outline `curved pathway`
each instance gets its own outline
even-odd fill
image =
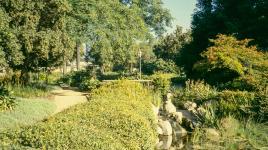
[[[60,89],[58,90],[56,90],[52,91],[52,95],[54,96],[53,102],[55,103],[57,107],[54,113],[55,114],[60,112],[70,107],[78,104],[87,102],[88,101],[86,95],[86,93],[78,92],[73,90],[67,89],[69,90]]]

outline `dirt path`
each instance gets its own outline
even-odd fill
[[[81,92],[79,92],[72,90],[68,90],[58,89],[60,90],[55,90],[52,92],[54,96],[54,98],[53,102],[55,103],[57,107],[54,113],[55,114],[60,112],[68,108],[77,104],[78,104],[82,103],[87,102],[86,94]]]

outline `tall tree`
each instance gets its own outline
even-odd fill
[[[160,38],[158,43],[154,46],[154,52],[157,57],[162,59],[166,61],[170,61],[177,62],[182,48],[183,48],[185,44],[188,44],[191,40],[190,31],[184,32],[183,33],[182,27],[178,26],[177,26],[175,31],[165,36]]]
[[[233,35],[239,39],[246,39],[244,38],[254,39],[250,44],[256,44],[260,49],[265,50],[268,48],[268,32],[266,32],[268,29],[268,1],[264,0],[242,0],[238,1],[230,0],[198,0],[197,7],[193,16],[192,27],[192,33],[193,41],[187,48],[183,53],[184,64],[183,64],[188,71],[188,74],[194,75],[192,68],[194,63],[201,59],[200,53],[205,50],[209,46],[211,46],[209,39],[214,39],[219,34],[229,34]]]
[[[73,44],[70,36],[66,33],[65,28],[65,23],[66,25],[64,14],[70,10],[67,1],[57,1],[51,0],[45,2],[41,0],[31,0],[27,1],[19,0],[15,1],[11,0],[4,1],[0,1],[1,10],[8,16],[8,26],[1,30],[2,35],[1,40],[2,40],[1,45],[2,48],[5,53],[5,58],[8,64],[12,69],[21,71],[21,79],[26,82],[29,79],[28,74],[29,71],[38,71],[41,66],[46,68],[56,66],[62,63],[62,54],[64,57],[68,56],[67,53],[71,52],[73,48]],[[2,39],[7,39],[3,41]]]
[[[92,47],[90,53],[91,57],[95,59],[95,63],[100,65],[103,68],[109,69],[118,68],[126,69],[134,60],[128,58],[135,56],[136,52],[133,49],[133,45],[135,45],[137,41],[148,41],[152,36],[150,31],[154,31],[159,33],[164,31],[166,24],[170,23],[171,17],[167,10],[163,9],[161,1],[155,0],[149,2],[139,1],[121,1],[113,0],[115,1],[106,0],[102,1],[92,0],[85,1],[81,0],[72,0],[72,4],[74,9],[75,18],[77,18],[78,26],[80,31],[87,31],[81,33],[89,42]],[[156,8],[160,9],[166,12],[165,16],[159,17],[163,20],[157,25],[153,23],[157,17],[156,12],[157,14]],[[149,11],[151,18],[145,18],[146,12],[149,16]],[[82,26],[79,22],[83,22]],[[156,15],[152,15],[153,12]]]

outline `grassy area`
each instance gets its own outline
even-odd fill
[[[17,99],[17,104],[14,109],[15,110],[3,112],[0,113],[0,131],[2,131],[6,129],[12,129],[14,128],[33,124],[47,117],[52,113],[53,113],[56,107],[53,103],[48,101],[42,100],[33,100],[19,99],[18,101]]]
[[[33,85],[19,86],[13,86],[9,85],[8,88],[11,92],[12,90],[12,95],[16,97],[27,98],[46,98],[50,96],[52,90],[56,88],[52,86],[43,84],[31,84]]]
[[[7,131],[0,135],[0,147],[11,148],[16,145],[21,149],[27,147],[27,148],[42,149],[100,149],[104,150],[119,149],[140,149],[153,150],[156,142],[156,135],[155,131],[156,127],[156,120],[151,107],[154,97],[151,92],[144,88],[140,84],[127,81],[119,81],[121,82],[108,84],[103,86],[99,89],[94,91],[91,95],[91,99],[90,103],[78,105],[58,114],[44,122],[36,124],[36,125],[13,131]]]

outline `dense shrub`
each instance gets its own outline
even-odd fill
[[[238,118],[241,118],[253,116],[259,110],[255,110],[254,112],[254,108],[253,105],[255,100],[255,96],[254,93],[247,92],[243,91],[221,91],[217,97],[218,101],[218,115],[221,116],[227,116],[232,115]]]
[[[14,98],[10,96],[10,92],[5,88],[1,86],[0,87],[0,112],[4,111],[11,110],[15,107],[16,103],[15,98]]]
[[[253,91],[251,90],[258,91],[264,87],[268,85],[268,61],[267,54],[259,51],[256,46],[250,46],[249,42],[252,41],[247,39],[243,40],[237,40],[234,36],[218,35],[216,40],[211,40],[213,46],[209,47],[206,51],[201,54],[203,59],[195,64],[193,69],[198,73],[199,77],[204,78],[207,82],[211,83],[216,84],[222,83],[224,88],[233,89],[244,90]]]
[[[49,119],[45,122],[30,127],[15,131],[5,132],[0,135],[0,146],[9,148],[15,145],[20,145],[20,147],[28,147],[40,149],[109,149],[154,149],[156,138],[155,127],[156,129],[156,119],[151,108],[151,102],[153,101],[153,97],[149,91],[145,89],[139,84],[128,81],[120,81],[118,82],[105,85],[92,93],[90,103],[78,105]]]
[[[121,78],[121,74],[117,72],[107,72],[100,75],[100,80],[117,80]]]
[[[259,118],[256,118],[263,122],[267,122],[268,120],[268,88],[255,94],[255,99],[253,104],[252,104],[255,111],[256,109],[257,114],[255,116]]]
[[[202,104],[204,102],[209,100],[213,100],[217,95],[217,90],[204,82],[205,81],[197,81],[189,80],[185,82],[185,88],[176,92],[175,94],[175,98],[178,99],[174,102],[178,105],[180,105],[179,103],[181,102],[190,101],[194,102],[198,104]]]
[[[230,115],[234,116],[238,119],[244,119],[253,118],[258,121],[265,122],[268,117],[268,93],[265,89],[259,92],[235,91],[227,90],[219,91],[207,84],[202,81],[194,81],[188,80],[186,83],[184,88],[174,90],[174,103],[178,108],[183,108],[185,101],[191,101],[196,102],[199,108],[204,110],[203,114],[197,116],[201,118],[201,122],[207,122],[204,124],[215,124],[215,116],[216,119],[226,117]],[[213,117],[214,119],[209,119]]]
[[[195,130],[192,135],[192,144],[197,147],[201,149],[211,149],[224,150],[229,149],[227,150],[248,149],[258,149],[262,150],[267,149],[268,145],[268,140],[267,136],[268,130],[268,124],[262,124],[253,122],[249,120],[250,121],[242,121],[237,120],[232,117],[228,117],[221,120],[218,126],[219,126],[219,134],[217,135],[211,136],[207,136],[207,134],[206,129],[201,129],[203,128],[197,129]]]
[[[172,61],[165,61],[162,59],[154,59],[156,60],[148,61],[144,61],[142,65],[142,72],[146,74],[149,74],[150,75],[158,72],[169,73],[179,74],[181,71],[179,67]]]
[[[91,70],[83,70],[81,71],[73,72],[62,77],[59,81],[74,87],[78,87],[81,90],[85,91],[92,90],[98,87],[99,87],[99,81],[96,77],[96,74]]]
[[[153,75],[151,76],[153,77],[151,77],[153,81],[154,90],[157,92],[160,92],[163,96],[167,94],[167,93],[170,89],[171,85],[171,79],[176,75],[172,74],[169,74],[157,73]]]

